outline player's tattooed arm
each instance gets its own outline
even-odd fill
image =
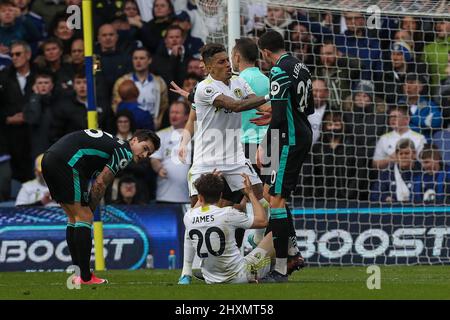
[[[241,112],[253,109],[259,107],[267,102],[266,98],[264,97],[253,96],[247,99],[241,100],[236,100],[232,98],[222,94],[215,98],[213,103],[214,107],[224,108],[231,111],[236,112]]]
[[[111,170],[106,166],[102,171],[97,177],[91,188],[89,199],[89,205],[90,209],[94,212],[104,195],[107,187],[113,182],[115,176]]]

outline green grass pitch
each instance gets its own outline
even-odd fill
[[[195,279],[190,286],[181,286],[176,284],[181,270],[106,271],[97,274],[106,277],[110,283],[104,286],[90,287],[84,286],[79,290],[69,290],[66,286],[66,280],[69,275],[64,273],[30,273],[6,272],[0,273],[0,299],[158,299],[171,300],[184,299],[188,300],[205,299],[224,299],[239,300],[248,299],[252,300],[301,299],[450,299],[450,266],[387,266],[381,268],[381,290],[369,290],[366,285],[368,275],[365,267],[339,267],[307,268],[292,275],[288,284],[253,284],[231,285],[207,285]]]

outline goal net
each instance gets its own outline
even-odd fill
[[[450,198],[450,132],[447,128],[450,121],[450,2],[445,0],[374,1],[370,0],[249,0],[240,2],[240,36],[257,38],[268,30],[278,31],[285,39],[286,50],[307,65],[313,77],[313,89],[316,112],[309,118],[315,138],[310,157],[303,167],[297,188],[290,199],[296,225],[298,242],[304,255],[312,265],[402,264],[450,264],[450,209],[446,206]],[[197,6],[209,28],[208,42],[220,42],[227,46],[227,0],[197,0]],[[260,67],[266,73],[270,68],[261,61]]]

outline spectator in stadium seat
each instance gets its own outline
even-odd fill
[[[190,203],[188,186],[186,178],[190,167],[190,163],[181,163],[178,159],[178,148],[180,144],[181,136],[181,132],[184,128],[189,116],[190,108],[186,102],[176,101],[170,105],[170,120],[171,126],[165,129],[158,131],[157,133],[161,140],[161,147],[151,157],[152,168],[158,174],[157,182],[156,199],[158,202],[173,203]],[[190,159],[189,155],[186,159]]]
[[[53,116],[53,121],[50,128],[50,141],[53,143],[65,135],[72,132],[85,129],[87,128],[87,84],[86,75],[82,73],[74,75],[73,84],[74,93],[69,95],[70,96],[62,95],[60,98],[55,104]]]
[[[188,12],[182,11],[182,12],[174,16],[173,25],[179,26],[183,31],[183,36],[184,40],[183,44],[186,50],[193,56],[200,54],[200,50],[204,43],[200,38],[192,37],[191,33],[192,26]]]
[[[42,37],[39,32],[39,31],[31,21],[17,16],[20,15],[20,9],[15,6],[11,1],[0,2],[0,53],[5,54],[9,53],[9,48],[14,41],[25,41],[30,44],[36,44]]]
[[[374,101],[374,86],[370,81],[362,80],[358,84],[353,92],[352,98],[351,109],[345,112],[343,117],[345,125],[346,135],[349,139],[349,143],[355,146],[357,174],[359,196],[357,197],[361,200],[366,200],[368,195],[369,185],[369,181],[376,178],[376,171],[372,169],[371,163],[376,145],[377,139],[386,132],[386,116],[382,113],[378,113]]]
[[[264,24],[259,25],[255,25],[255,28],[249,33],[256,37],[260,37],[264,33],[269,30],[277,31],[284,37],[288,36],[288,30],[289,26],[293,21],[290,13],[284,8],[279,6],[273,5],[269,5],[267,8],[267,13],[264,19]]]
[[[50,25],[52,21],[56,14],[66,9],[66,5],[65,0],[33,0],[31,7],[31,11],[34,12],[42,17],[46,25]]]
[[[420,155],[420,159],[422,166],[422,170],[421,174],[416,176],[414,183],[414,202],[418,203],[433,204],[448,204],[450,201],[450,171],[445,169],[439,150],[433,145],[426,145]]]
[[[70,59],[72,67],[72,70],[73,74],[78,73],[83,71],[85,67],[84,64],[84,43],[83,39],[76,39],[72,42],[70,54]]]
[[[63,46],[60,40],[56,38],[51,38],[44,41],[41,47],[44,55],[39,56],[35,59],[35,63],[40,73],[51,74],[54,80],[55,88],[57,91],[62,90],[68,90],[72,89],[73,69],[69,62],[70,60],[69,56],[64,56]]]
[[[314,79],[312,83],[313,94],[314,100],[314,106],[315,110],[313,114],[309,115],[308,117],[313,133],[313,137],[312,144],[316,143],[319,139],[322,129],[323,117],[326,111],[330,111],[331,109],[329,102],[329,90],[324,79]]]
[[[390,165],[387,169],[379,172],[379,179],[372,183],[371,190],[370,201],[375,202],[391,203],[400,202],[413,202],[413,192],[414,182],[420,174],[420,166],[416,159],[416,152],[414,143],[408,139],[402,139],[397,143],[396,150],[396,161]]]
[[[68,16],[60,16],[54,21],[54,25],[49,27],[50,36],[58,39],[61,43],[63,47],[63,55],[70,55],[71,45],[75,36],[75,29],[71,29],[67,26],[67,22]]]
[[[188,73],[184,79],[182,89],[187,92],[193,92],[194,89],[198,83],[202,81],[203,77],[201,78],[199,78],[196,74],[190,73]],[[180,96],[178,100],[187,102],[188,104],[192,103],[186,97]]]
[[[429,44],[425,46],[424,51],[424,62],[426,62],[428,67],[428,72],[431,76],[432,95],[438,93],[440,82],[447,77],[446,69],[448,65],[448,54],[450,51],[450,20],[445,20],[437,21],[435,25],[436,37],[435,42]]]
[[[117,111],[128,110],[133,114],[134,121],[137,129],[145,129],[154,130],[154,120],[150,110],[145,109],[145,107],[138,101],[139,95],[139,89],[135,84],[133,80],[128,80],[123,81],[118,87],[118,91],[121,101],[118,105]]]
[[[383,74],[383,81],[380,83],[384,86],[376,91],[384,93],[385,101],[388,103],[396,103],[403,97],[403,84],[405,83],[406,75],[409,73],[415,73],[424,74],[426,69],[425,65],[419,62],[415,63],[414,54],[410,47],[406,42],[401,41],[397,41],[392,44],[391,48],[390,63],[385,64],[386,68]]]
[[[360,78],[360,66],[358,58],[354,57],[346,57],[341,54],[332,42],[325,42],[320,48],[320,54],[316,62],[316,67],[314,71],[315,76],[326,79],[327,86],[330,90],[330,94],[329,103],[331,108],[335,110],[342,110],[342,102],[351,94],[352,80]]]
[[[421,134],[414,131],[409,127],[410,119],[408,107],[405,105],[395,105],[388,108],[389,124],[390,128],[393,130],[385,134],[380,137],[377,143],[372,163],[373,167],[380,170],[387,168],[390,164],[395,162],[396,160],[395,148],[399,140],[407,138],[413,141],[418,154],[421,152],[426,142],[426,138]]]
[[[134,51],[132,56],[133,72],[125,75],[118,79],[115,84],[113,90],[113,111],[117,110],[117,106],[121,101],[118,90],[120,85],[125,80],[132,80],[138,89],[139,93],[138,101],[140,104],[142,109],[150,113],[154,121],[154,128],[159,129],[164,127],[163,121],[169,106],[167,85],[161,77],[151,73],[150,74],[149,67],[152,61],[151,55],[147,49],[143,48],[139,48]]]
[[[5,129],[4,134],[7,140],[8,146],[8,151],[11,156],[11,165],[14,179],[24,182],[33,179],[33,162],[31,156],[30,137],[28,124],[25,121],[23,113],[24,107],[29,100],[32,93],[32,87],[34,83],[35,71],[30,64],[31,54],[31,47],[25,42],[19,41],[13,43],[10,50],[13,64],[7,69],[3,70],[0,76],[1,97],[0,98],[0,112],[2,121],[4,121]]]
[[[31,154],[33,159],[40,154],[45,152],[51,145],[50,136],[50,127],[53,120],[53,109],[58,98],[58,94],[54,92],[54,84],[52,76],[48,74],[38,74],[35,79],[35,82],[33,86],[33,93],[24,108],[24,117],[30,128],[31,144]]]
[[[407,31],[411,34],[413,42],[412,50],[415,55],[415,61],[421,61],[421,56],[423,52],[424,46],[424,30],[422,24],[422,20],[412,16],[403,16],[401,23],[401,29]]]
[[[100,69],[96,75],[101,78],[105,88],[107,96],[111,97],[113,88],[115,81],[123,75],[131,71],[132,69],[130,56],[125,53],[121,52],[117,46],[118,42],[118,34],[114,27],[110,24],[105,24],[100,27],[98,34],[98,45],[96,48],[96,52],[100,58]]]
[[[202,79],[204,78],[204,64],[200,59],[192,57],[187,63],[187,68],[186,73],[189,74],[194,74],[198,77]]]
[[[131,176],[124,176],[119,180],[118,189],[118,195],[117,199],[113,204],[122,205],[140,205],[144,204],[140,199],[137,181]]]
[[[160,46],[157,52],[153,57],[151,68],[155,73],[160,75],[165,81],[168,86],[172,80],[178,85],[181,86],[186,73],[187,63],[192,56],[186,49],[183,44],[183,38],[182,36],[183,32],[181,28],[177,26],[168,26],[164,39],[164,44]],[[171,102],[177,99],[177,94],[169,91],[169,101]]]
[[[135,130],[134,118],[132,113],[128,110],[122,110],[116,113],[116,137],[122,140],[127,141],[131,138]]]
[[[144,46],[154,55],[163,41],[164,34],[173,21],[174,11],[173,3],[169,0],[155,0],[153,6],[153,16],[154,18],[150,21],[143,24],[142,28],[139,29],[138,36],[139,40],[141,40]]]
[[[379,40],[370,36],[366,26],[366,21],[364,17],[361,13],[351,12],[344,13],[347,30],[342,34],[335,35],[335,42],[338,49],[340,51],[347,56],[358,57],[360,60],[362,71],[361,78],[367,80],[376,81],[380,81],[383,68],[382,65],[380,46]]]
[[[119,52],[125,53],[129,55],[138,47],[142,47],[142,43],[137,40],[137,35],[138,31],[136,27],[132,26],[129,22],[128,19],[122,11],[112,20],[111,24],[117,32],[118,36],[118,42],[117,47]]]
[[[399,103],[406,104],[409,108],[411,120],[410,121],[410,126],[413,130],[422,134],[429,140],[430,140],[435,131],[442,129],[442,121],[443,123],[442,113],[440,107],[423,95],[425,83],[424,77],[415,73],[411,73],[406,75],[405,83],[403,86],[404,98],[400,99]]]
[[[344,126],[341,112],[327,111],[323,118],[323,130],[319,141],[312,146],[312,159],[311,163],[312,183],[309,183],[313,189],[311,194],[315,199],[328,201],[326,200],[354,199],[357,195],[357,180],[349,177],[355,177],[356,173],[356,164],[354,147],[345,143]]]
[[[57,205],[52,199],[48,188],[43,177],[42,172],[42,168],[41,164],[43,156],[43,154],[41,154],[36,157],[35,162],[35,179],[25,182],[22,186],[18,194],[16,199],[15,206],[21,207],[30,206],[55,206]]]
[[[13,2],[16,6],[16,7],[20,9],[21,15],[23,18],[31,22],[35,27],[38,31],[41,37],[40,41],[41,40],[47,36],[47,32],[45,22],[43,18],[39,15],[30,10],[31,0],[14,0]]]

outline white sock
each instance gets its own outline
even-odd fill
[[[264,238],[266,229],[265,228],[263,229],[255,229],[254,233],[254,237],[253,239],[256,244],[260,244],[258,243]],[[270,204],[263,198],[259,200],[259,201],[264,208],[266,213],[267,219],[271,218],[270,217]],[[251,208],[251,203],[250,206]]]
[[[187,231],[185,231],[184,253],[182,275],[184,275],[192,276],[192,266],[195,254],[195,250],[193,246],[192,245],[190,238],[188,236]]]
[[[287,258],[276,258],[275,266],[274,270],[275,270],[284,275],[288,274],[287,273]]]

